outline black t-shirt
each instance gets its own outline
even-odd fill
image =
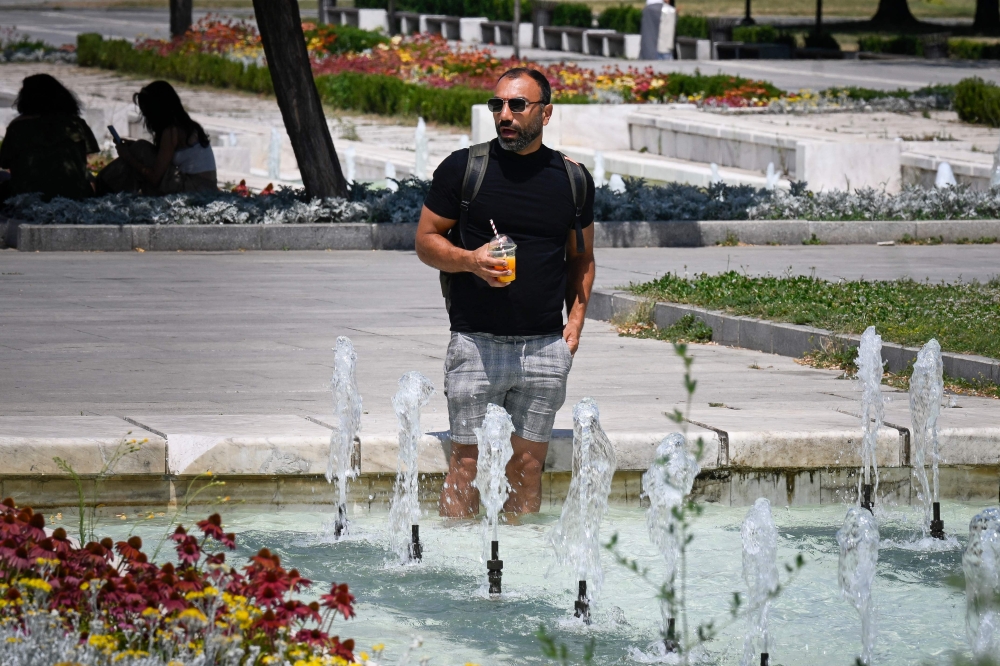
[[[494,237],[489,221],[493,220],[499,233],[507,235],[516,245],[516,279],[506,288],[493,288],[471,272],[452,275],[450,318],[452,331],[501,335],[544,335],[562,332],[566,285],[566,246],[569,233],[575,229],[575,205],[568,175],[560,155],[544,145],[536,152],[524,156],[502,149],[495,138],[491,143],[488,167],[481,187],[470,208],[463,234],[465,249],[476,249]],[[455,152],[443,161],[434,174],[431,188],[424,202],[428,209],[444,218],[458,220],[460,215],[461,189],[470,150],[464,149]],[[581,217],[581,225],[585,227],[593,222],[594,182],[585,168],[587,187],[586,204]]]

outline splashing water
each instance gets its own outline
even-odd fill
[[[966,581],[967,608],[966,613],[966,628],[971,648],[977,658],[997,657],[1000,653],[1000,509],[991,507],[977,514],[970,522],[969,539],[962,563]]]
[[[425,120],[420,116],[415,133],[415,162],[413,174],[415,177],[423,180],[427,178],[427,169],[429,158],[429,146]]]
[[[909,397],[913,435],[914,471],[920,486],[920,494],[924,507],[923,529],[926,536],[931,519],[932,503],[939,500],[939,479],[938,475],[939,449],[937,421],[940,413],[943,394],[943,371],[940,344],[932,338],[919,352],[910,381]],[[932,469],[932,483],[929,484],[925,467],[929,456]]]
[[[772,517],[770,503],[766,498],[758,498],[748,512],[740,530],[743,547],[743,577],[748,587],[748,625],[741,666],[749,666],[754,663],[757,652],[769,652],[768,615],[771,597],[778,587],[777,546],[777,530]],[[755,641],[760,649],[755,650]]]
[[[658,549],[666,562],[666,578],[669,587],[673,587],[681,545],[677,520],[672,511],[681,505],[685,498],[691,491],[695,478],[701,469],[694,455],[687,451],[685,436],[679,433],[672,433],[662,440],[656,450],[656,459],[642,477],[643,491],[651,503],[647,512],[647,527],[651,541]],[[662,600],[663,634],[667,634],[668,620],[674,615],[666,600]]]
[[[335,352],[334,372],[331,384],[334,398],[335,419],[330,441],[330,450],[326,474],[327,481],[332,482],[336,477],[339,491],[338,515],[334,529],[337,537],[346,527],[347,482],[349,478],[355,478],[360,471],[352,464],[355,439],[360,427],[362,403],[356,384],[355,372],[357,356],[352,343],[348,337],[342,336],[337,338]]]
[[[874,516],[866,510],[857,507],[853,507],[848,510],[843,526],[835,535],[840,548],[838,574],[839,583],[842,593],[859,612],[861,619],[862,650],[861,660],[864,664],[871,665],[876,637],[876,631],[872,595],[872,586],[875,578],[879,552],[879,531]]]
[[[877,464],[876,449],[878,434],[884,419],[884,400],[881,390],[881,382],[883,374],[883,366],[881,354],[882,341],[874,326],[869,326],[862,336],[856,359],[857,375],[862,391],[862,412],[861,471],[858,482],[858,497],[863,501],[863,485],[872,485],[871,502],[875,503],[879,482],[879,473]]]
[[[490,547],[491,541],[498,540],[498,528],[499,514],[510,492],[511,487],[506,476],[506,466],[513,454],[511,438],[514,428],[509,415],[502,407],[491,403],[487,408],[487,412],[481,427],[474,429],[478,445],[477,476],[472,484],[479,490],[481,503],[485,511],[482,528],[483,551],[482,562],[491,559]]]
[[[616,466],[615,452],[599,421],[599,411],[596,402],[590,398],[585,398],[574,407],[574,430],[572,478],[559,520],[549,535],[549,540],[555,550],[557,561],[571,570],[578,580],[590,582],[589,593],[593,598],[603,586],[603,571],[600,561],[599,527],[606,509],[612,481]]]
[[[418,475],[417,462],[419,441],[422,434],[420,423],[420,410],[430,399],[435,391],[431,381],[420,373],[415,371],[404,374],[399,381],[399,389],[392,399],[393,406],[399,426],[399,448],[395,483],[389,512],[390,546],[402,563],[410,562],[411,527],[419,522],[420,512],[418,498]]]

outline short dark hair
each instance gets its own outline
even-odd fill
[[[551,86],[546,76],[541,71],[526,67],[515,67],[504,72],[497,81],[497,83],[505,79],[515,79],[523,76],[527,76],[531,78],[536,82],[540,89],[541,97],[539,101],[546,105],[551,104]]]
[[[35,74],[23,79],[22,85],[14,104],[19,114],[32,116],[63,115],[80,116],[80,105],[75,96],[56,79],[48,74]]]

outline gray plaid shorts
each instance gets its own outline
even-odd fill
[[[460,444],[477,445],[474,429],[481,426],[489,403],[504,407],[510,415],[517,435],[532,442],[547,442],[550,438],[556,413],[565,402],[567,378],[574,359],[561,335],[527,336],[500,336],[478,333],[473,334],[452,332],[445,360],[445,393],[448,405],[452,441]]]

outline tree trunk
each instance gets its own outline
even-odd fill
[[[898,26],[914,24],[918,22],[909,9],[907,0],[880,0],[876,14],[871,19],[873,23],[878,23],[898,29]]]
[[[312,74],[304,37],[297,0],[253,0],[254,10],[277,100],[287,132],[289,136],[307,194],[314,197],[346,196],[347,189]]]
[[[1000,1],[996,0],[977,0],[973,27],[975,31],[992,34],[997,34],[1000,30]]]
[[[172,38],[182,36],[190,29],[193,21],[192,12],[192,0],[170,0],[169,4],[170,12],[170,30]]]

